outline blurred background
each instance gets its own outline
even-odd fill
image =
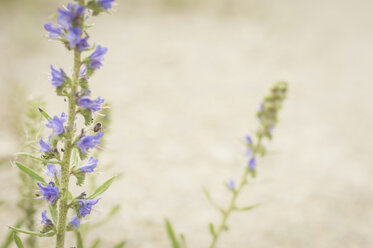
[[[262,203],[260,207],[250,212],[233,214],[229,222],[230,230],[222,236],[220,247],[255,248],[282,247],[319,248],[342,247],[372,247],[373,205],[373,152],[371,128],[373,124],[372,90],[373,30],[372,1],[333,0],[329,1],[256,0],[118,0],[112,15],[102,15],[89,21],[96,25],[90,32],[90,43],[100,44],[109,48],[104,65],[91,80],[93,96],[102,96],[112,104],[113,115],[103,161],[114,161],[114,168],[100,173],[102,181],[117,173],[124,173],[124,178],[115,183],[99,203],[97,216],[106,212],[113,204],[120,203],[123,208],[114,220],[95,232],[103,238],[102,247],[112,247],[119,237],[127,239],[127,247],[141,248],[170,247],[164,228],[164,217],[170,218],[177,231],[185,234],[189,247],[207,247],[210,240],[207,222],[220,220],[219,214],[209,204],[201,191],[204,185],[219,203],[226,206],[229,194],[222,183],[232,179],[238,180],[246,163],[242,141],[247,133],[253,133],[258,125],[255,114],[261,100],[275,81],[284,80],[289,82],[289,95],[280,114],[280,122],[268,149],[268,156],[259,161],[259,176],[238,200],[242,205]],[[16,208],[18,179],[17,170],[7,163],[20,148],[20,130],[22,125],[17,118],[24,108],[26,99],[42,96],[51,115],[57,115],[67,108],[62,98],[57,98],[48,79],[50,63],[71,73],[72,57],[61,44],[46,39],[43,24],[56,21],[56,9],[68,1],[26,0],[0,0],[0,7],[0,159],[3,164],[0,168],[0,241],[5,235],[7,228],[20,214]],[[93,223],[97,214],[90,217]]]

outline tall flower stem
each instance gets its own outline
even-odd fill
[[[81,52],[77,46],[74,51],[74,65],[71,89],[68,96],[68,121],[66,131],[67,131],[65,143],[63,159],[61,165],[61,193],[59,203],[59,213],[57,229],[56,238],[56,248],[64,248],[65,235],[66,231],[66,221],[68,210],[68,192],[70,173],[70,165],[71,153],[74,145],[73,141],[74,135],[74,124],[76,116],[76,109],[75,94],[77,90],[79,78],[79,74],[81,65]],[[84,26],[83,22],[79,25],[82,29],[82,33],[84,33]],[[79,5],[84,6],[84,0],[79,0]]]
[[[247,179],[248,175],[252,172],[246,167],[239,184],[237,188],[235,189],[234,189],[232,197],[228,206],[226,210],[223,211],[223,216],[218,228],[213,236],[212,243],[211,241],[210,248],[215,248],[218,240],[222,232],[226,229],[227,225],[227,222],[230,215],[236,208],[236,201],[241,191],[245,184],[247,184]],[[254,147],[252,156],[254,156],[258,153],[258,149],[261,145],[262,136],[258,134],[258,141],[256,146]]]

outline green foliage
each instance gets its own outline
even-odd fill
[[[24,248],[24,246],[21,240],[15,231],[14,233],[13,231],[13,239],[18,248]]]
[[[43,177],[42,177],[37,173],[31,169],[25,166],[18,162],[15,162],[16,166],[23,172],[27,174],[30,178],[41,183],[45,185],[47,184]]]
[[[87,197],[87,199],[93,199],[102,194],[110,187],[114,180],[115,180],[116,176],[112,177],[112,178],[108,180],[99,187],[97,188],[95,192]]]
[[[175,232],[170,221],[167,218],[165,221],[165,224],[168,236],[171,242],[172,246],[172,248],[179,248],[181,247],[177,238],[175,235]]]

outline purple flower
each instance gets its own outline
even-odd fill
[[[81,172],[86,173],[93,172],[96,167],[97,167],[98,159],[93,159],[95,158],[91,157],[90,158],[83,166],[79,168]]]
[[[47,210],[44,210],[42,213],[42,218],[41,223],[44,224],[48,224],[53,222],[48,218],[46,214],[47,214]]]
[[[78,203],[80,207],[79,210],[79,214],[81,217],[85,217],[86,215],[90,214],[91,211],[93,206],[100,200],[100,198],[95,200],[90,200],[82,199],[78,200]]]
[[[52,148],[50,146],[49,140],[48,143],[44,142],[42,137],[39,142],[40,146],[41,144],[40,152],[48,152],[52,150]]]
[[[116,0],[99,0],[98,2],[103,9],[107,10],[111,8],[111,6],[112,8],[111,3],[115,1]]]
[[[48,23],[44,25],[45,30],[49,32],[49,33],[48,37],[53,38],[60,38],[60,37],[62,33],[62,28],[54,26],[50,23]]]
[[[71,49],[76,47],[76,46],[80,44],[81,40],[81,28],[79,27],[70,27],[68,30],[68,32],[65,37],[65,39],[69,42],[69,46]]]
[[[67,29],[72,26],[73,21],[76,21],[78,25],[79,23],[80,17],[83,15],[84,11],[84,7],[77,5],[79,4],[68,3],[66,11],[65,9],[58,9],[59,14],[58,18],[58,22],[63,28]]]
[[[253,171],[255,169],[256,165],[256,161],[255,157],[253,157],[249,160],[248,164],[248,168]]]
[[[83,40],[82,38],[78,44],[79,50],[82,51],[90,47],[89,43],[88,45],[88,40],[89,36],[86,36]]]
[[[53,129],[53,133],[56,135],[58,135],[64,132],[64,128],[63,124],[67,121],[67,117],[65,113],[64,112],[61,114],[61,118],[57,117],[59,116],[55,116],[54,115],[53,120],[49,119],[47,125],[46,123],[46,127],[51,128]]]
[[[58,178],[61,174],[61,173],[60,169],[57,169],[55,165],[56,164],[47,164],[47,167],[48,171],[46,173],[47,176],[52,177],[57,176]]]
[[[234,180],[229,180],[227,184],[227,185],[231,190],[235,190],[235,184]]]
[[[52,85],[57,86],[55,87],[60,87],[62,84],[67,78],[67,77],[64,71],[60,68],[60,70],[59,71],[53,68],[52,64],[50,67],[51,69],[52,80],[51,78]]]
[[[253,143],[251,138],[248,134],[246,137],[246,142],[250,145],[254,144]]]
[[[37,185],[39,186],[40,190],[39,192],[43,195],[43,199],[45,199],[53,204],[54,204],[59,197],[59,188],[55,186],[53,182],[51,182],[46,186],[42,186],[38,181]]]
[[[98,45],[95,50],[90,56],[91,62],[89,65],[92,69],[99,69],[102,65],[102,63],[101,63],[104,59],[103,55],[107,52],[108,49],[99,45]]]
[[[104,103],[104,99],[101,99],[99,96],[96,101],[91,100],[89,97],[82,96],[84,97],[79,98],[78,103],[79,106],[89,109],[93,112],[99,111],[102,109],[100,105]]]
[[[69,221],[69,222],[71,225],[72,226],[75,228],[78,228],[80,224],[80,221],[76,215],[74,215]]]
[[[264,103],[261,103],[259,108],[259,112],[263,112],[264,110]]]
[[[80,77],[85,77],[86,76],[87,68],[86,64],[82,64],[80,68]]]
[[[86,154],[88,148],[93,148],[101,143],[100,138],[105,134],[102,132],[100,132],[93,136],[86,136],[81,138],[76,144],[80,149],[83,154]]]

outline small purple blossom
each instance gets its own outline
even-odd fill
[[[82,64],[80,68],[80,74],[79,72],[80,77],[85,77],[86,76],[87,68],[86,64]]]
[[[81,43],[81,28],[79,27],[70,27],[68,30],[68,32],[65,37],[65,39],[69,42],[69,46],[72,50],[74,48]]]
[[[80,207],[79,210],[79,214],[81,217],[85,217],[86,215],[90,214],[91,211],[93,206],[100,200],[100,198],[95,200],[90,200],[82,199],[78,200],[78,203]]]
[[[84,7],[77,5],[79,4],[68,3],[67,8],[68,9],[58,9],[59,14],[58,18],[58,22],[63,28],[67,29],[73,25],[71,24],[75,21],[78,22],[83,14],[84,12]],[[79,24],[81,23],[76,23]]]
[[[64,132],[64,126],[63,124],[67,121],[67,117],[65,113],[64,112],[61,114],[61,118],[57,117],[59,116],[55,116],[54,115],[53,120],[49,119],[47,125],[46,123],[46,127],[51,128],[53,129],[53,133],[56,135],[58,135]]]
[[[80,98],[79,97],[78,104],[80,106],[89,109],[93,112],[99,111],[103,108],[100,106],[104,103],[104,99],[101,99],[99,96],[96,100],[96,101],[91,100],[89,97],[84,96]]]
[[[80,224],[80,221],[76,215],[74,215],[69,221],[69,222],[71,225],[72,226],[75,228],[78,228]]]
[[[92,69],[99,69],[102,65],[102,63],[101,63],[104,59],[105,58],[103,57],[106,53],[108,49],[99,45],[98,45],[95,50],[90,56],[91,61],[89,65]]]
[[[249,160],[248,164],[248,168],[252,171],[255,169],[256,165],[256,161],[255,157],[253,157]]]
[[[78,44],[79,50],[82,51],[87,49],[91,46],[88,44],[88,40],[89,36],[86,36],[83,40],[82,38]]]
[[[51,64],[50,69],[51,67],[51,72],[52,80],[51,78],[52,85],[57,86],[55,87],[60,87],[62,84],[67,78],[67,77],[64,71],[60,68],[60,70],[56,70]]]
[[[253,143],[252,138],[248,135],[245,137],[247,144],[252,145]]]
[[[76,144],[80,149],[83,154],[86,154],[88,148],[93,148],[98,145],[101,144],[100,138],[103,137],[104,133],[102,132],[100,132],[95,135],[91,136],[85,136],[80,139]]]
[[[50,146],[49,140],[48,143],[44,142],[42,137],[39,142],[40,146],[41,144],[40,152],[48,152],[52,150],[52,148]]]
[[[229,180],[227,184],[227,185],[231,190],[235,190],[235,181],[233,180]]]
[[[43,199],[45,199],[53,204],[54,204],[59,197],[59,188],[55,186],[53,182],[51,182],[46,186],[42,186],[38,181],[37,185],[38,185],[40,189],[39,192],[43,195]]]
[[[91,157],[90,158],[83,166],[79,168],[81,172],[86,173],[93,172],[96,167],[97,167],[98,159],[93,159],[95,158]]]
[[[261,103],[259,108],[259,112],[263,112],[264,110],[264,103]]]
[[[45,30],[49,32],[49,33],[48,37],[51,38],[60,38],[62,33],[62,28],[55,26],[50,23],[48,23],[44,25]]]
[[[44,224],[49,224],[53,222],[48,218],[46,214],[47,214],[47,210],[44,210],[42,213],[42,218],[41,223]]]
[[[61,174],[61,170],[56,168],[55,164],[47,164],[47,169],[48,169],[46,173],[47,176],[52,177],[57,176],[58,178]]]
[[[116,0],[99,0],[98,2],[103,9],[107,10],[111,8],[113,6],[110,4]]]

